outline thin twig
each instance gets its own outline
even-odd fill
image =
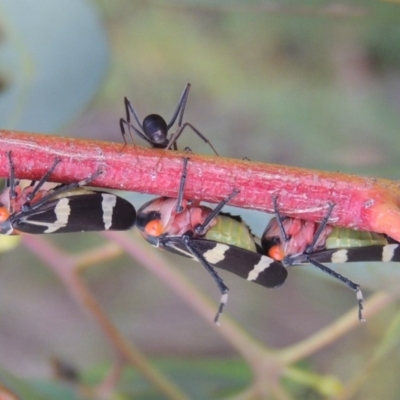
[[[351,330],[357,328],[361,329],[364,325],[355,317],[356,313],[354,308],[333,323],[322,329],[301,342],[286,348],[280,352],[279,356],[285,365],[289,365],[311,355],[320,349],[336,341],[342,336]],[[391,304],[395,300],[395,296],[388,293],[378,292],[365,302],[365,316],[369,317]]]
[[[187,397],[174,383],[169,380],[155,367],[151,364],[143,354],[130,343],[126,341],[104,312],[75,268],[76,265],[83,265],[79,260],[79,256],[69,256],[53,246],[39,235],[24,235],[23,240],[24,244],[40,258],[44,261],[49,268],[58,276],[70,293],[80,306],[90,314],[97,322],[113,347],[118,357],[128,362],[142,374],[162,393],[168,398],[173,399],[186,399]],[[84,258],[88,259],[85,253]]]
[[[364,230],[370,230],[389,235],[400,242],[400,186],[398,181],[356,176],[333,172],[326,172],[212,156],[202,156],[194,154],[190,156],[185,193],[186,198],[217,203],[235,188],[241,191],[230,203],[240,207],[273,212],[272,195],[278,195],[279,208],[282,214],[317,221],[322,219],[330,203],[336,204],[329,223]],[[177,197],[182,167],[182,158],[188,153],[143,148],[136,146],[125,146],[123,152],[121,143],[110,143],[1,130],[0,135],[0,176],[8,176],[9,169],[6,151],[12,151],[17,177],[37,180],[47,171],[57,157],[62,161],[51,176],[53,181],[67,183],[83,180],[100,168],[103,172],[91,185],[173,197]]]

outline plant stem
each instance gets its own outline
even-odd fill
[[[235,187],[241,191],[232,201],[231,205],[273,213],[272,196],[278,195],[279,210],[284,215],[316,221],[320,221],[324,216],[330,203],[336,204],[329,223],[361,230],[370,230],[390,236],[400,242],[400,186],[398,181],[304,169],[293,167],[218,157],[190,154],[188,177],[185,190],[185,197],[194,200],[202,200],[216,203],[227,196]],[[91,185],[95,186],[148,193],[162,196],[177,197],[183,163],[182,159],[187,153],[144,148],[131,145],[123,148],[122,144],[58,137],[28,133],[0,130],[0,176],[8,176],[9,168],[6,152],[12,151],[17,177],[37,180],[46,173],[56,157],[62,160],[50,178],[57,182],[68,183],[84,179],[100,169],[104,172]]]

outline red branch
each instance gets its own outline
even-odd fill
[[[202,200],[216,203],[231,193],[234,188],[240,189],[240,193],[232,200],[231,204],[239,207],[273,212],[271,195],[278,195],[281,214],[317,221],[320,221],[326,212],[328,203],[333,202],[335,206],[331,222],[335,224],[362,230],[371,230],[387,234],[400,242],[400,182],[383,179],[304,169],[280,165],[268,164],[220,157],[189,154],[190,159],[185,197],[195,200]],[[164,196],[176,197],[182,170],[182,156],[189,156],[185,153],[150,149],[129,145],[122,150],[122,144],[41,135],[3,130],[0,134],[0,176],[8,176],[9,169],[6,151],[12,151],[17,177],[37,180],[47,171],[57,157],[62,160],[52,175],[52,180],[65,183],[82,180],[100,168],[105,172],[93,182],[93,186],[149,193]]]

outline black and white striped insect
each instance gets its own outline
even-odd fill
[[[157,198],[146,203],[138,210],[136,225],[145,239],[152,245],[183,256],[191,258],[201,263],[217,284],[222,295],[218,312],[215,318],[216,323],[226,304],[229,290],[214,268],[220,268],[233,273],[247,280],[255,282],[268,288],[276,288],[283,284],[288,274],[286,269],[281,262],[277,262],[271,258],[264,255],[249,227],[240,218],[221,212],[222,208],[239,192],[235,190],[213,210],[208,207],[200,205],[200,202],[182,200],[188,158],[185,158],[179,195],[177,199],[164,197]]]
[[[387,262],[392,261],[400,261],[400,244],[385,235],[367,231],[358,231],[346,228],[332,226],[328,222],[334,206],[330,204],[326,215],[321,224],[296,218],[282,217],[279,213],[277,202],[277,198],[273,198],[276,217],[270,221],[262,236],[262,246],[266,255],[280,262],[286,267],[306,264],[310,264],[342,282],[355,292],[359,306],[359,318],[362,322],[363,297],[360,286],[342,275],[324,265],[324,263],[337,263],[371,261]]]
[[[49,171],[38,181],[31,181],[24,186],[23,181],[15,179],[15,170],[10,151],[7,155],[9,161],[10,175],[7,180],[6,187],[0,195],[0,234],[10,235],[23,233],[40,234],[78,232],[109,230],[128,230],[134,226],[136,215],[135,207],[126,200],[113,194],[102,191],[97,191],[84,187],[94,180],[102,171],[98,171],[83,181],[66,185],[62,184],[51,184],[46,181],[61,160],[56,159]]]
[[[159,114],[151,114],[145,117],[142,124],[135,109],[126,96],[124,99],[126,118],[120,118],[120,128],[125,144],[127,144],[126,137],[126,127],[133,142],[132,131],[138,136],[147,142],[151,147],[163,149],[167,150],[171,148],[177,151],[177,141],[186,127],[191,128],[194,133],[210,146],[210,147],[217,156],[218,154],[207,138],[196,128],[189,122],[183,122],[183,117],[191,85],[188,83],[183,92],[171,119],[168,124]],[[168,134],[178,117],[178,122],[176,131],[168,138]],[[137,127],[131,122],[131,114],[136,123]]]

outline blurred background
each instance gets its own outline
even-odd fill
[[[229,1],[189,0],[163,1],[39,0],[0,0],[0,127],[123,143],[117,121],[125,115],[123,99],[127,95],[141,118],[156,112],[169,121],[187,82],[192,84],[184,119],[197,127],[223,156],[395,179],[399,178],[400,74],[400,4],[396,1]],[[16,249],[0,254],[0,367],[28,379],[48,379],[50,356],[65,358],[83,370],[110,364],[114,354],[97,324],[74,302],[56,276],[21,243]],[[225,340],[155,276],[125,254],[95,266],[85,272],[85,281],[123,335],[151,358],[204,363],[204,372],[215,360],[238,359],[238,355]],[[354,293],[309,267],[291,271],[289,280],[281,289],[269,291],[227,273],[220,273],[231,290],[226,313],[264,344],[276,349],[296,343],[337,318],[355,304]],[[334,375],[344,380],[351,369],[354,373],[383,334],[395,312],[394,305],[305,361],[310,370]],[[397,291],[400,275],[394,264],[344,265],[339,271],[368,289]],[[358,398],[396,398],[400,390],[397,374],[400,356],[395,350],[372,375]],[[220,293],[205,271],[193,262],[163,252],[162,256],[217,302]],[[103,245],[108,241],[96,234],[50,235],[44,239],[69,254]],[[188,129],[179,140],[179,149],[189,145],[194,152],[212,154],[209,148]],[[269,216],[236,209],[230,212],[241,214],[258,235],[262,233]],[[124,193],[138,207],[150,198],[141,194]],[[244,388],[252,379],[245,367],[235,389]],[[155,251],[133,232],[127,234],[149,254]],[[321,398],[313,392],[300,392],[297,398]],[[192,398],[207,398],[193,386]],[[186,380],[183,371],[175,380]],[[135,144],[147,145],[138,139]]]

